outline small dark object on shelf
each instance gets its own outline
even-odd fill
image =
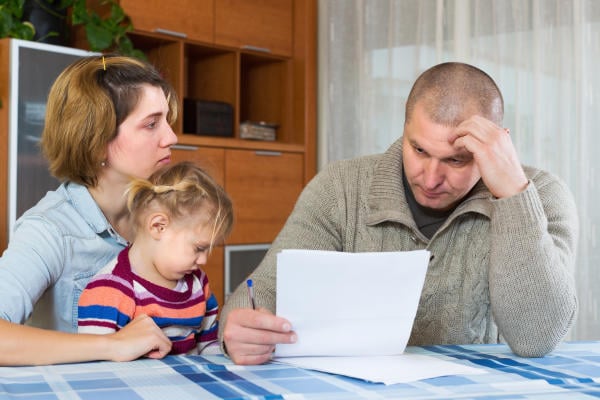
[[[234,133],[233,124],[233,107],[228,103],[212,101],[206,101],[186,98],[184,101],[184,113],[183,117],[184,131],[186,133],[208,136],[233,137]]]

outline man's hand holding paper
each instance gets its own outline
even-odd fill
[[[419,301],[429,259],[429,252],[425,250],[404,252],[354,253],[302,250],[284,250],[277,255],[277,314],[290,321],[298,339],[296,343],[276,345],[275,356],[365,356],[402,354],[408,341]]]

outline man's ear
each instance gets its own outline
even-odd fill
[[[164,213],[160,212],[156,212],[151,214],[148,219],[147,228],[151,236],[156,240],[160,239],[167,228],[170,222],[169,217]]]

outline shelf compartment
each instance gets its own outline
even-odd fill
[[[234,112],[233,118],[234,132],[237,131],[236,122],[238,118],[238,102],[237,98],[239,54],[235,51],[186,43],[184,54],[184,79],[183,88],[184,97],[196,100],[222,102],[232,105]],[[194,132],[183,132],[189,134]]]
[[[288,60],[247,53],[242,53],[240,69],[240,92],[239,119],[238,124],[245,121],[262,122],[279,125],[276,132],[276,142],[302,144],[291,135],[291,117],[292,113],[291,88],[289,77],[291,64]]]

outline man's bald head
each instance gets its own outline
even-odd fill
[[[435,123],[446,126],[457,126],[463,121],[476,113],[492,121],[502,127],[504,108],[502,95],[498,87],[491,77],[481,70],[468,64],[455,62],[449,62],[436,65],[422,73],[415,82],[407,100],[405,118],[405,123],[408,123],[417,103],[421,104],[429,118]]]

